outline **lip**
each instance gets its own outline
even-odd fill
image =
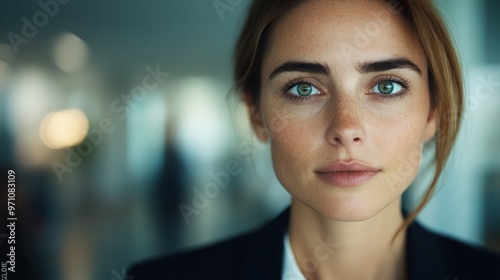
[[[355,160],[348,161],[338,161],[330,165],[315,171],[321,179],[331,185],[339,187],[351,187],[363,185],[375,177],[379,173],[380,169],[372,166],[368,164]]]

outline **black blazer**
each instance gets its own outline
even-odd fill
[[[246,280],[269,279],[280,280],[282,276],[283,244],[284,233],[288,226],[289,214],[288,208],[279,216],[256,231],[213,245],[200,249],[172,256],[152,260],[132,266],[127,275],[136,278],[129,278],[134,280],[187,279],[215,279],[220,280],[231,279]],[[408,274],[410,280],[467,280],[471,279],[486,280],[500,279],[500,254],[468,246],[448,238],[431,232],[420,226],[417,222],[413,222],[407,230],[407,252]]]

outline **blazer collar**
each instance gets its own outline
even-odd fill
[[[272,280],[281,279],[282,275],[283,257],[284,246],[283,242],[284,234],[288,227],[289,219],[289,207],[277,217],[267,224],[260,230],[256,232],[249,250],[245,257],[241,272],[238,278],[240,280],[255,280],[253,279]]]
[[[454,277],[449,270],[449,266],[446,262],[447,258],[445,248],[442,248],[443,244],[439,237],[423,228],[417,221],[413,221],[407,230],[407,238],[406,245],[407,253],[406,257],[409,277],[410,280],[429,279],[446,279],[450,280]]]
[[[284,248],[283,243],[284,234],[288,227],[290,210],[288,206],[281,214],[258,230],[251,241],[250,249],[244,257],[241,273],[238,278],[239,280],[268,279],[281,279],[282,275],[283,257]],[[446,279],[446,277],[451,277],[446,268],[446,258],[440,247],[441,244],[436,236],[426,230],[415,221],[407,229],[406,251],[406,256],[409,280],[432,279]]]

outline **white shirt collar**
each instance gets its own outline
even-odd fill
[[[293,253],[290,242],[288,232],[286,232],[284,238],[284,248],[283,259],[282,280],[306,280],[306,279],[300,270]]]

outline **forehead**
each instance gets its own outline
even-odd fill
[[[352,0],[354,1],[313,0],[306,1],[283,16],[275,26],[270,38],[270,43],[264,64],[276,64],[289,60],[297,59],[331,63],[344,63],[353,64],[362,61],[385,58],[400,57],[405,57],[412,60],[420,65],[426,65],[425,56],[421,46],[410,26],[403,16],[402,5],[392,5],[385,1],[378,0],[368,1]]]

